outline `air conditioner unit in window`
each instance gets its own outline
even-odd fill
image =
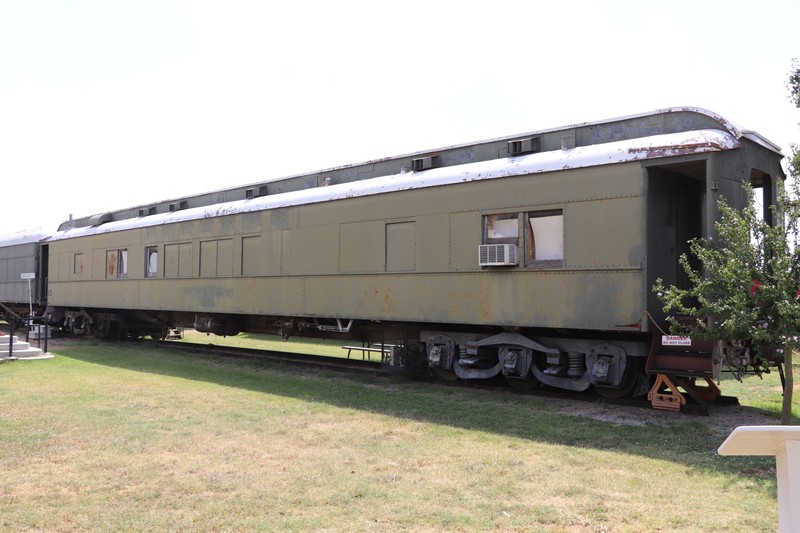
[[[479,266],[506,266],[518,264],[517,253],[517,246],[514,244],[491,244],[487,245],[479,245]]]

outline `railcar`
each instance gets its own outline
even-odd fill
[[[186,326],[221,335],[233,335],[241,331],[354,339],[393,346],[386,365],[410,371],[429,371],[445,379],[487,379],[501,376],[517,387],[547,386],[577,391],[593,388],[608,397],[646,393],[656,376],[693,387],[696,378],[711,378],[719,371],[719,355],[697,343],[675,348],[662,341],[663,311],[651,289],[656,278],[679,285],[687,283],[677,262],[691,238],[711,236],[720,194],[736,206],[745,201],[739,184],[744,180],[763,190],[764,204],[769,205],[783,176],[780,149],[759,134],[742,129],[712,112],[695,108],[672,108],[616,119],[580,124],[389,158],[70,220],[47,240],[49,315],[72,331],[114,337],[164,334],[168,327]]]
[[[11,321],[16,317],[26,317],[39,315],[44,310],[48,255],[42,252],[41,241],[46,239],[52,232],[36,229],[0,236],[0,305],[0,319]]]

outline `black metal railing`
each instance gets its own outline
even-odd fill
[[[31,325],[38,321],[43,322],[44,336],[44,353],[48,352],[49,327],[45,316],[30,316],[26,318],[21,316],[0,301],[0,307],[4,310],[6,319],[9,324],[9,349],[8,358],[13,361],[13,348],[15,333],[15,328],[17,324],[26,324],[26,329],[25,341],[29,343]],[[41,347],[41,329],[38,337],[38,347]]]

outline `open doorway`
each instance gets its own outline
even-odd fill
[[[646,230],[647,240],[647,307],[653,318],[659,323],[663,323],[665,317],[662,310],[663,305],[654,293],[650,290],[657,278],[661,278],[667,286],[672,285],[682,288],[689,288],[689,279],[679,263],[680,256],[684,254],[691,259],[689,241],[707,234],[704,229],[706,192],[706,160],[650,167],[647,168]]]

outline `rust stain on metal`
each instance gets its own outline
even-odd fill
[[[613,327],[617,328],[634,329],[641,331],[641,323],[632,323],[630,324],[618,324]]]
[[[627,150],[628,153],[634,155],[641,155],[646,159],[654,158],[669,157],[679,155],[687,155],[702,151],[715,150],[722,150],[727,148],[720,143],[707,140],[691,143],[687,143],[682,145],[638,147],[632,147]]]
[[[393,312],[395,306],[394,303],[391,292],[391,289],[387,289],[383,296],[384,309],[384,313],[389,314]]]

